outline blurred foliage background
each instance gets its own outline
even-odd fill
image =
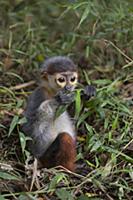
[[[87,1],[70,1],[72,0],[64,1],[51,1],[53,0],[45,1],[41,0],[37,1],[34,0],[30,1],[11,0],[7,1],[1,1],[0,11],[1,35],[1,48],[3,48],[3,57],[7,55],[13,57],[14,64],[21,66],[21,65],[25,64],[25,60],[32,61],[29,67],[33,68],[38,66],[38,62],[49,56],[56,55],[71,55],[76,58],[83,55],[89,60],[89,65],[104,67],[116,67],[118,68],[124,66],[127,62],[131,61],[133,46],[132,42],[133,28],[132,26],[133,22],[133,3],[131,0],[127,1],[122,0],[112,1],[106,0],[97,1],[99,0]],[[115,45],[122,50],[123,54],[116,49]],[[128,56],[123,56],[124,53]]]
[[[69,0],[63,1],[59,0],[53,1],[37,0],[0,0],[0,105],[0,137],[1,141],[0,148],[0,163],[14,164],[19,163],[25,166],[26,154],[25,146],[27,140],[19,128],[19,126],[23,121],[21,114],[28,96],[36,86],[35,80],[38,78],[38,73],[41,63],[48,57],[59,55],[67,55],[71,57],[79,67],[80,81],[83,85],[94,84],[97,89],[97,96],[89,101],[81,101],[80,96],[77,96],[75,111],[76,123],[78,131],[77,146],[77,173],[68,175],[54,169],[45,171],[45,175],[39,179],[40,187],[35,182],[32,194],[28,188],[24,194],[18,192],[25,191],[20,188],[12,190],[11,184],[16,185],[16,180],[18,185],[24,185],[23,181],[28,176],[17,172],[15,168],[9,173],[5,170],[0,172],[0,186],[2,195],[0,199],[12,198],[23,199],[49,199],[67,199],[71,200],[76,199],[80,200],[85,199],[108,199],[110,200],[117,199],[121,200],[132,199],[133,187],[133,170],[132,166],[133,160],[133,68],[133,0],[87,0]],[[30,187],[27,180],[27,188]],[[28,84],[25,88],[24,83]]]

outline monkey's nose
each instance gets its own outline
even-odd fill
[[[71,91],[72,87],[71,85],[66,85],[65,88],[67,91]]]

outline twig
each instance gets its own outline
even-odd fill
[[[38,185],[37,176],[37,165],[38,163],[36,158],[33,165],[33,174],[30,188],[30,191],[32,191],[35,180],[36,180],[36,181]]]
[[[11,165],[3,163],[0,163],[0,168],[4,170],[11,171],[13,171],[13,169]]]
[[[133,60],[127,64],[123,66],[123,70],[124,69],[131,66],[132,64],[133,66]]]
[[[33,81],[29,81],[29,82],[21,84],[14,86],[10,87],[11,90],[19,90],[30,86],[35,84],[37,82]]]
[[[130,62],[133,62],[133,59],[132,59],[128,56],[119,48],[112,42],[107,40],[103,40],[108,43],[109,43],[121,54],[130,61],[127,65],[130,63],[131,64]]]
[[[60,165],[55,167],[52,169],[56,169],[60,168],[62,169],[58,171],[64,171],[75,176],[75,177],[84,178],[86,177],[84,176],[83,176],[74,172],[71,171],[64,167]]]
[[[92,36],[94,36],[96,32],[96,27],[99,20],[99,18],[98,18],[93,25],[92,32]]]

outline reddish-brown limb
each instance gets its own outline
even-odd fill
[[[67,133],[63,132],[64,133],[60,133],[55,140],[50,146],[47,150],[41,157],[40,159],[39,159],[43,167],[49,168],[61,165],[62,166],[70,170],[70,171],[74,171],[75,169],[76,151],[75,142],[73,138]]]

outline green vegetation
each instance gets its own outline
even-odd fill
[[[54,1],[34,0],[18,0],[8,1],[0,0],[0,96],[0,159],[0,200],[7,199],[16,199],[20,200],[29,199],[51,199],[72,200],[76,199],[81,200],[100,200],[109,199],[128,200],[132,199],[133,193],[133,54],[133,2],[130,0],[99,0],[79,0]],[[76,173],[67,173],[63,170],[51,169],[45,169],[34,179],[30,165],[24,163],[29,155],[25,148],[26,142],[31,138],[26,138],[20,130],[20,125],[24,120],[21,114],[28,96],[36,86],[35,80],[41,63],[45,58],[54,55],[69,55],[79,66],[80,82],[85,85],[91,83],[97,87],[97,96],[89,101],[81,101],[79,92],[77,95],[75,115],[78,132],[77,145],[77,169]],[[23,166],[27,166],[24,172]],[[33,180],[31,184],[31,177]]]

